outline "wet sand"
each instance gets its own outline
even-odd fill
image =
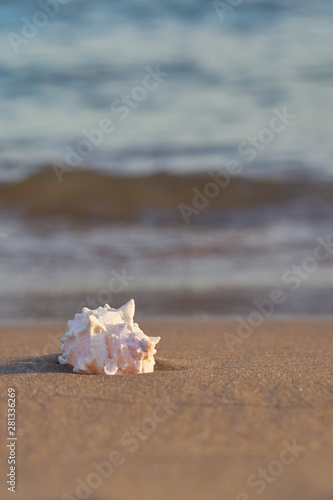
[[[155,374],[110,377],[73,374],[67,367],[57,364],[58,342],[65,330],[65,324],[0,327],[1,377],[1,404],[0,429],[6,439],[7,388],[14,387],[17,393],[17,493],[6,492],[5,475],[8,471],[6,441],[1,439],[1,499],[44,500],[87,498],[94,500],[179,500],[214,499],[331,500],[333,496],[333,358],[333,321],[287,321],[267,322],[230,352],[223,337],[224,333],[236,334],[237,326],[234,321],[185,320],[141,320],[140,325],[147,334],[162,337],[158,350]]]

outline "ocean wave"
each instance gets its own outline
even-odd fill
[[[47,168],[38,173],[18,182],[0,186],[0,210],[18,210],[24,215],[34,218],[39,217],[62,216],[71,219],[83,219],[88,222],[97,220],[114,223],[131,222],[139,223],[160,222],[184,223],[184,214],[189,213],[192,222],[222,221],[221,217],[225,217],[237,213],[258,217],[281,214],[311,219],[322,217],[326,214],[332,215],[333,205],[332,184],[307,180],[280,181],[233,176],[228,180],[224,173],[215,173],[196,175],[155,174],[137,177],[107,175],[90,171],[78,170],[65,174],[60,183],[53,169]]]

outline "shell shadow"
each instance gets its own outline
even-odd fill
[[[68,365],[59,364],[58,357],[61,353],[54,353],[56,354],[51,354],[40,356],[17,359],[6,360],[0,362],[0,373],[3,374],[38,373],[73,373],[73,369]]]

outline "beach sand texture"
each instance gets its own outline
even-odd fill
[[[66,331],[64,323],[0,327],[1,373],[1,464],[1,499],[14,498],[4,484],[4,474],[8,471],[6,440],[7,389],[14,387],[17,393],[17,491],[14,497],[19,500],[50,500],[76,498],[90,498],[94,500],[181,500],[211,499],[246,500],[259,498],[263,500],[329,500],[333,498],[332,451],[333,429],[333,322],[323,320],[267,322],[230,352],[223,338],[225,331],[235,335],[237,324],[233,321],[211,320],[149,320],[139,322],[147,335],[163,337],[158,347],[156,370],[153,374],[111,377],[73,374],[71,369],[57,363],[57,354],[61,352],[55,341]],[[262,473],[267,479],[259,478]]]

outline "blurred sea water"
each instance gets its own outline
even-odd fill
[[[185,1],[163,1],[143,0],[107,1],[70,0],[66,5],[58,5],[60,11],[28,41],[19,45],[16,54],[8,38],[9,32],[21,36],[25,19],[32,22],[34,14],[42,10],[38,2],[14,0],[0,2],[0,32],[3,45],[0,53],[1,137],[1,176],[8,178],[24,174],[28,169],[49,161],[64,160],[66,146],[75,147],[83,136],[82,129],[94,129],[103,117],[113,119],[117,125],[114,133],[105,136],[103,142],[86,160],[87,166],[125,173],[136,171],[176,170],[180,172],[209,169],[234,156],[240,142],[267,125],[273,109],[285,107],[298,117],[286,133],[280,135],[259,155],[268,175],[271,168],[283,168],[284,160],[292,160],[308,168],[332,170],[332,141],[333,63],[332,2],[323,0],[312,2],[305,0],[245,0],[220,19],[212,1],[205,0]],[[154,67],[158,64],[170,76],[135,107],[126,120],[120,122],[116,113],[110,109],[113,101],[130,92],[144,77],[148,65]],[[256,164],[250,164],[247,170],[256,170]]]
[[[245,0],[222,16],[211,1],[72,0],[54,8],[57,12],[27,40],[15,46],[15,36],[24,36],[26,26],[55,2],[0,1],[0,31],[2,46],[0,53],[0,313],[3,320],[19,315],[23,317],[70,317],[83,302],[110,301],[115,307],[132,294],[144,313],[185,313],[244,314],[254,309],[253,300],[265,298],[274,287],[284,286],[282,275],[312,256],[319,237],[328,238],[331,228],[333,205],[330,195],[333,178],[332,156],[333,110],[333,5],[331,1],[285,0]],[[104,120],[111,120],[114,127],[81,160],[77,168],[105,176],[105,185],[118,186],[115,175],[127,179],[129,187],[138,175],[146,175],[154,185],[154,174],[163,173],[177,186],[177,176],[192,176],[222,170],[228,162],[235,161],[242,165],[242,179],[251,179],[254,202],[242,202],[248,196],[244,187],[236,189],[233,179],[229,185],[235,201],[208,210],[187,225],[173,204],[173,188],[169,188],[168,215],[153,204],[129,220],[104,217],[106,205],[90,204],[83,218],[77,221],[71,212],[58,208],[76,200],[68,172],[60,184],[54,172],[39,178],[38,173],[55,162],[66,165],[66,156]],[[329,314],[333,264],[330,257],[306,278],[275,313]],[[149,69],[158,67],[166,76],[143,98],[129,101],[127,117],[122,120],[119,108],[143,81]],[[269,136],[265,132],[276,112],[286,111],[294,117],[281,131]],[[263,181],[281,185],[281,198],[263,202]],[[76,205],[84,205],[91,181],[77,177],[80,188]],[[111,275],[124,272],[134,278],[118,284],[117,294],[109,285]],[[184,187],[184,203],[191,203],[195,179]],[[254,159],[244,152],[260,136]],[[60,185],[65,196],[52,200]],[[28,213],[33,201],[42,208]],[[122,190],[124,201],[131,191],[125,186]],[[143,190],[141,199],[149,199],[150,193]],[[8,199],[8,186],[15,187]]]

